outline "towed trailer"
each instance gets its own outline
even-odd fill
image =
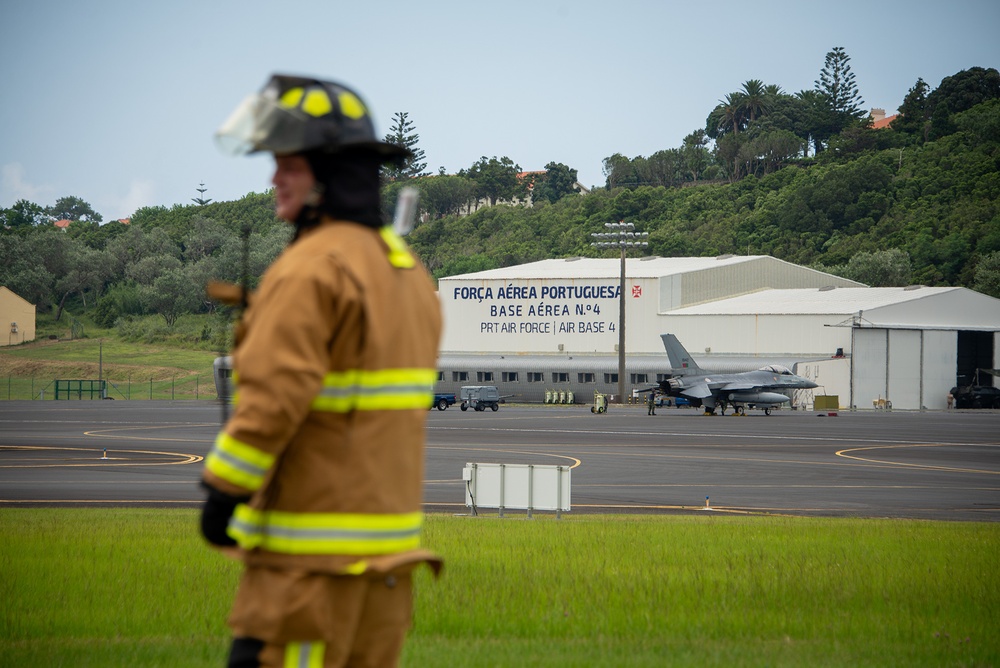
[[[514,396],[510,395],[500,396],[497,386],[462,386],[460,390],[460,409],[465,412],[470,407],[477,411],[483,411],[489,408],[495,412],[499,410],[499,403],[507,396]]]

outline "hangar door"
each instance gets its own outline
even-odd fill
[[[994,368],[994,333],[987,331],[958,331],[957,384],[962,385],[978,384],[983,385],[993,385],[993,378],[990,374],[984,373],[977,374],[977,370]]]
[[[895,330],[876,328],[856,328],[853,335],[852,370],[852,404],[858,408],[873,408],[882,400],[889,401],[894,409],[920,409],[922,389],[922,332],[918,330]]]

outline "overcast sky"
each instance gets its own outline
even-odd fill
[[[195,0],[11,0],[0,3],[0,83],[0,209],[24,198],[46,207],[68,194],[85,199],[107,220],[129,217],[139,206],[189,204],[203,181],[209,198],[228,201],[268,189],[272,162],[268,157],[230,158],[217,151],[212,135],[231,110],[275,72],[310,74],[341,81],[359,91],[374,113],[378,135],[387,134],[394,112],[407,112],[419,135],[429,171],[454,173],[485,156],[509,157],[524,170],[539,170],[554,160],[575,169],[584,185],[603,185],[602,159],[619,152],[630,158],[680,146],[684,136],[701,127],[719,100],[751,78],[794,92],[813,88],[829,49],[844,46],[864,104],[894,112],[919,76],[934,88],[945,77],[975,66],[1000,68],[1000,2],[993,0],[824,1],[803,0],[682,2],[670,0],[532,0],[483,1]]]

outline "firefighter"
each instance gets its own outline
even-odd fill
[[[420,544],[425,417],[433,396],[442,315],[430,276],[391,227],[384,226],[380,211],[379,166],[410,155],[404,148],[377,140],[368,108],[356,93],[335,82],[275,74],[259,93],[243,103],[216,134],[221,147],[236,154],[261,151],[274,154],[276,214],[296,227],[292,242],[266,272],[236,328],[233,359],[236,405],[206,458],[201,484],[209,491],[201,517],[202,533],[209,542],[245,563],[228,623],[233,633],[228,666],[395,666],[411,619],[411,571],[424,562],[438,572],[442,561]]]

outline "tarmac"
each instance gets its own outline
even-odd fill
[[[593,414],[588,406],[502,405],[499,411],[429,411],[425,485],[425,510],[468,515],[462,470],[468,462],[570,466],[572,513],[662,513],[893,518],[959,521],[1000,521],[1000,410],[918,411],[775,411],[769,416],[754,410],[743,416],[703,416],[698,408],[658,408],[656,416],[647,416],[645,405],[611,405],[607,413]],[[0,401],[0,506],[82,506],[197,507],[205,496],[198,483],[204,459],[218,431],[223,411],[211,401]],[[498,509],[478,508],[479,515],[497,515]],[[507,510],[505,517],[525,516],[525,511]]]

